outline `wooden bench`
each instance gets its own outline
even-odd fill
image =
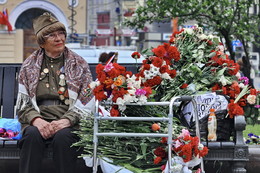
[[[208,146],[209,150],[208,155],[204,159],[205,163],[216,162],[214,161],[226,162],[229,164],[229,168],[231,172],[238,173],[246,173],[245,167],[248,160],[249,160],[248,147],[243,140],[243,131],[247,125],[243,116],[236,116],[234,120],[234,133],[233,140],[229,141],[205,142],[204,144]],[[18,86],[17,79],[21,64],[0,64],[0,109],[1,117],[6,118],[14,118],[16,115],[15,106],[17,95]],[[17,141],[0,141],[0,160],[5,159],[19,159],[19,150],[17,146]],[[135,64],[122,64],[129,71],[136,72],[136,68]],[[93,80],[96,77],[95,68],[97,64],[90,64],[90,68],[93,75]],[[52,153],[51,148],[48,148],[45,153],[45,158],[52,158]]]

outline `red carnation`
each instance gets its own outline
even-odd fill
[[[110,111],[110,115],[113,117],[119,117],[120,115],[120,113],[117,108],[113,107],[112,108]]]
[[[161,58],[155,57],[153,60],[152,64],[156,67],[161,67],[163,62],[163,60]]]
[[[146,96],[147,97],[152,94],[152,90],[151,87],[145,87],[142,89],[146,91],[145,97]]]
[[[236,102],[235,104],[232,100],[232,102],[228,104],[228,113],[230,118],[234,118],[232,117],[239,115],[244,115],[244,111],[242,107],[240,107]]]
[[[160,158],[164,158],[168,155],[167,154],[164,148],[160,147],[158,147],[154,150],[154,154],[157,156],[162,157]]]
[[[133,57],[131,58],[138,59],[141,57],[141,56],[139,52],[133,52],[131,56]]]
[[[154,160],[154,164],[159,164],[162,160],[162,158],[160,157],[156,157]]]
[[[99,101],[107,99],[107,94],[106,96],[104,92],[103,88],[104,90],[104,85],[101,85],[97,86],[97,87],[93,89],[93,92],[97,100],[99,100]]]
[[[176,75],[176,70],[167,70],[167,73],[171,76],[169,77],[174,78]]]
[[[153,51],[154,53],[157,57],[159,57],[163,58],[167,52],[166,51],[163,45],[160,45],[156,48],[152,49],[152,53]]]
[[[144,86],[148,87],[152,87],[160,84],[162,80],[160,76],[156,76],[152,79],[147,80],[144,84]]]
[[[163,143],[165,143],[166,145],[168,138],[166,137],[162,137],[160,142]]]
[[[159,70],[161,74],[165,73],[165,71],[166,73],[169,68],[169,66],[168,65],[165,65],[161,66],[161,68]]]
[[[257,94],[257,90],[252,88],[250,90],[250,94],[252,95],[256,95]]]
[[[188,84],[185,83],[181,86],[179,87],[182,89],[184,89],[188,87]]]

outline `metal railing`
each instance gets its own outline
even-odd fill
[[[93,173],[97,173],[97,159],[98,137],[100,136],[121,137],[166,137],[168,138],[167,142],[168,146],[168,172],[170,173],[172,163],[172,143],[173,121],[173,106],[179,105],[182,101],[192,101],[193,106],[196,107],[196,103],[192,96],[180,96],[178,97],[173,97],[170,101],[162,102],[148,102],[141,105],[152,106],[156,105],[159,106],[169,106],[169,110],[168,117],[103,117],[99,115],[99,111],[98,110],[99,106],[101,103],[97,101],[96,106],[94,118],[94,130],[93,141],[94,145],[93,164]],[[107,132],[105,133],[99,132],[99,121],[103,121],[101,120],[106,120],[127,121],[159,121],[168,122],[168,132],[166,133],[111,133]],[[200,140],[199,128],[196,128],[196,133]],[[140,104],[132,103],[126,105],[132,105],[140,106]],[[198,116],[194,116],[196,117],[195,120],[197,124],[198,122]],[[103,105],[107,105],[112,104],[107,102],[108,103],[103,103]],[[197,115],[197,111],[195,108],[195,115]],[[203,166],[202,169],[203,171]]]

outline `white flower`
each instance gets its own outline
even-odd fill
[[[230,82],[223,76],[225,75],[222,75],[219,80],[219,82],[221,82],[223,86],[225,86]]]
[[[239,88],[244,88],[246,85],[243,83],[239,83]]]
[[[148,16],[150,18],[154,16],[154,14],[150,12],[146,14],[144,14],[144,16]]]
[[[118,110],[120,111],[124,111],[126,109],[125,100],[120,97],[118,99],[117,97],[116,104],[118,104]]]
[[[247,100],[249,104],[255,104],[256,102],[256,96],[254,95],[248,95]]]
[[[120,97],[118,97],[116,101],[116,104],[120,105],[124,105],[125,104],[125,100]]]
[[[200,143],[198,146],[198,148],[199,150],[203,150],[204,146],[204,145]]]
[[[141,86],[141,79],[140,77],[138,81],[135,80],[134,82],[134,86],[133,84],[134,88],[139,89]]]
[[[126,103],[137,102],[138,100],[135,95],[126,94],[124,97],[124,99]]]
[[[150,66],[150,71],[155,75],[157,75],[159,72],[159,68],[154,66],[152,63]]]
[[[166,79],[172,79],[168,73],[166,72],[165,74],[164,72],[161,76],[161,78]]]
[[[94,81],[90,83],[89,86],[92,90],[93,89],[98,86],[100,85],[100,81]]]
[[[199,33],[203,33],[203,28],[202,27],[198,27],[198,26],[197,24],[197,29]]]
[[[143,95],[142,94],[139,98],[138,104],[145,104],[147,101],[147,97]]]
[[[133,77],[127,76],[126,82],[127,80],[127,87],[130,88],[134,88],[139,89],[141,85],[141,79],[140,77],[138,81],[136,81],[136,76],[135,75],[131,76]]]
[[[133,13],[135,14],[132,14],[132,17],[137,17],[137,13]]]
[[[134,87],[133,89],[129,89],[127,90],[130,95],[135,95],[136,89]]]
[[[218,45],[218,49],[222,52],[224,52],[225,49],[223,45]]]
[[[192,35],[194,32],[192,28],[184,28],[184,31],[182,32]]]
[[[200,40],[204,40],[208,38],[207,37],[205,34],[202,34],[198,35],[198,37]]]
[[[238,78],[236,79],[239,79],[241,78],[241,73],[239,72],[238,71],[236,75],[234,75]]]
[[[203,63],[199,62],[195,64],[200,68],[204,67],[206,65]]]
[[[151,79],[153,77],[153,73],[150,71],[149,70],[145,70],[144,73],[145,79]]]
[[[118,108],[118,110],[123,112],[126,108],[126,105],[119,105]]]
[[[164,59],[162,65],[162,66],[167,65],[166,61]]]
[[[171,16],[172,15],[171,12],[167,11],[166,14],[166,16]]]

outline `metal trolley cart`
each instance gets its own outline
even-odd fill
[[[93,141],[94,145],[93,162],[93,173],[97,173],[97,158],[98,137],[100,136],[121,137],[167,137],[168,139],[167,143],[168,145],[168,168],[172,168],[171,167],[172,163],[172,131],[173,123],[172,125],[174,115],[173,114],[173,106],[179,106],[182,101],[191,101],[194,107],[196,107],[196,103],[192,96],[179,96],[177,97],[173,97],[170,101],[162,102],[148,102],[142,105],[152,106],[156,105],[161,106],[169,106],[169,112],[168,117],[104,117],[99,115],[99,111],[98,110],[100,102],[97,101],[96,104],[94,119],[94,126]],[[106,120],[127,121],[155,121],[168,122],[168,133],[107,133],[109,132],[104,133],[100,133],[99,130],[99,121],[103,121],[101,120]],[[196,124],[198,124],[198,114],[196,109],[195,108],[194,112],[196,116],[195,117]],[[196,135],[200,138],[199,128],[196,128]],[[126,105],[135,105],[140,106],[140,104],[132,103]],[[103,103],[103,105],[107,105],[110,103]],[[170,169],[168,169],[168,173],[170,173]],[[202,171],[203,169],[203,164],[202,166]]]

